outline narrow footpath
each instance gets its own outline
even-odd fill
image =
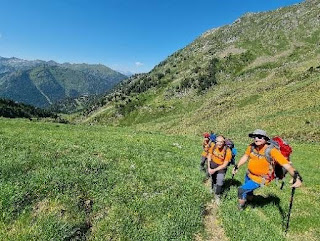
[[[226,236],[222,227],[222,225],[217,216],[219,205],[218,207],[212,198],[213,201],[212,201],[206,205],[205,210],[203,215],[204,217],[205,234],[201,235],[202,234],[197,234],[195,237],[195,241],[228,241],[228,239]],[[205,184],[209,189],[210,183],[211,182],[207,180]]]

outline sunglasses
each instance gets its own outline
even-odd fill
[[[224,143],[226,141],[215,141],[215,143]]]
[[[262,135],[254,135],[253,138],[262,139],[266,139],[266,137]]]

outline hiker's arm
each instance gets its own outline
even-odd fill
[[[224,161],[224,163],[216,168],[212,169],[211,169],[213,173],[210,174],[212,174],[218,171],[226,168],[229,162],[230,161]]]
[[[228,164],[231,160],[232,156],[232,153],[230,149],[227,149],[226,152],[224,161],[222,165],[220,165],[212,170],[213,173],[212,174],[220,170],[225,169],[227,168]]]
[[[290,187],[294,187],[296,188],[301,186],[302,184],[302,178],[299,173],[299,172],[296,171],[292,166],[293,165],[288,164],[284,164],[283,166],[288,172],[292,177],[296,179],[296,182]]]
[[[275,148],[273,148],[270,153],[272,158],[278,163],[285,168],[288,172],[296,181],[291,187],[300,187],[302,183],[302,179],[299,173],[293,167],[288,161],[281,153],[280,151]]]
[[[245,154],[240,158],[240,159],[238,163],[239,164],[236,164],[234,168],[232,173],[235,174],[237,173],[239,167],[246,163],[249,157],[249,155]]]

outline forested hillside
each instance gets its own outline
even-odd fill
[[[48,117],[57,119],[58,118],[57,114],[54,113],[49,111],[37,108],[34,107],[29,105],[18,103],[15,102],[11,100],[1,99],[0,97],[0,115],[1,117],[12,118],[30,118],[28,119],[35,118],[44,118]]]

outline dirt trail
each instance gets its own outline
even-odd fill
[[[202,234],[197,234],[195,237],[195,241],[227,241],[228,239],[226,236],[222,227],[222,225],[219,221],[217,217],[218,209],[219,207],[215,204],[214,200],[206,205],[204,213],[204,223],[206,234],[200,235]],[[208,181],[204,184],[209,188],[210,185],[210,181]]]

